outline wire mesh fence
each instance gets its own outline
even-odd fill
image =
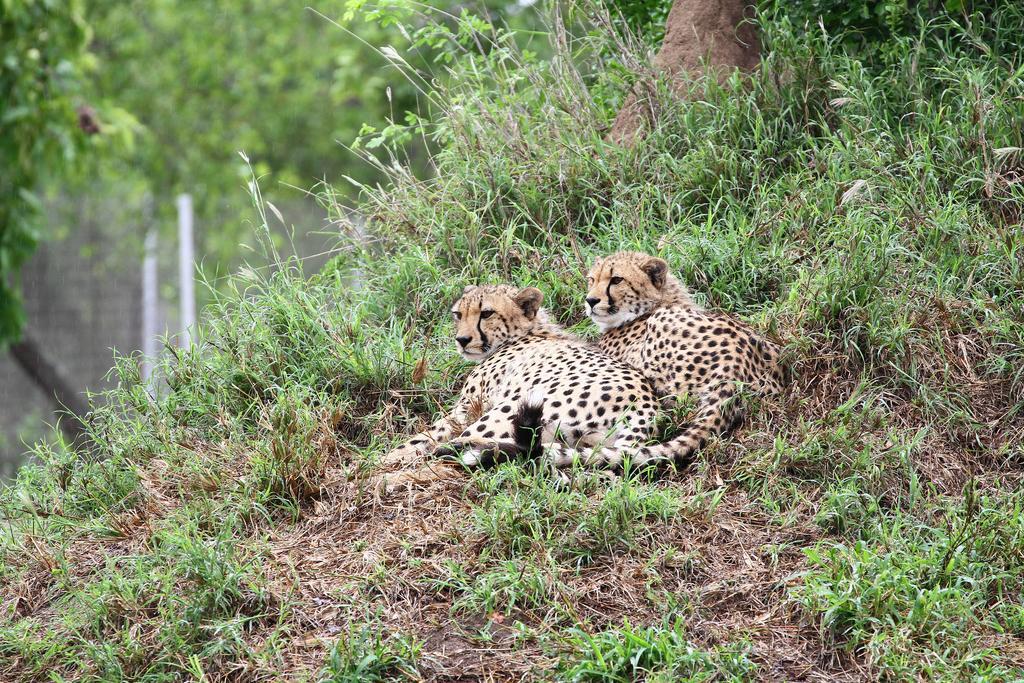
[[[28,323],[26,331],[71,387],[78,392],[106,389],[114,351],[129,353],[140,346],[141,286],[139,259],[108,259],[114,250],[113,239],[97,226],[86,223],[66,239],[42,244],[21,272],[21,286]],[[1,354],[0,361],[0,475],[8,478],[23,459],[27,444],[44,436],[60,416],[54,401],[38,386],[15,361],[11,354]]]
[[[84,211],[75,215],[76,226],[62,238],[45,241],[22,270],[21,286],[28,323],[26,331],[76,394],[110,389],[114,353],[157,352],[161,346],[154,338],[180,331],[180,275],[194,272],[192,267],[180,268],[180,235],[166,231],[158,235],[144,224],[151,213],[143,200],[136,206],[118,208],[120,215],[138,216],[138,229],[128,231],[111,230],[106,223],[112,210]],[[29,445],[50,435],[62,412],[56,402],[33,381],[10,353],[0,353],[0,480],[10,479],[26,458]],[[312,271],[325,259],[324,213],[309,202],[288,207],[297,224],[307,229],[292,242],[299,257],[317,254],[307,262]],[[196,225],[196,244],[201,244],[203,225]]]

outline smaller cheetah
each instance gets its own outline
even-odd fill
[[[466,466],[486,466],[518,456],[540,457],[545,451],[556,468],[577,463],[619,469],[627,458],[641,465],[674,459],[678,443],[643,445],[653,436],[659,401],[653,388],[640,371],[577,339],[549,320],[541,305],[542,293],[535,288],[517,289],[507,285],[468,286],[452,310],[458,352],[466,359],[481,362],[469,375],[453,410],[386,457],[387,461],[401,460],[411,455],[430,455],[461,460]]]
[[[782,392],[782,378],[778,347],[729,315],[702,309],[692,301],[686,288],[670,273],[665,260],[638,252],[620,252],[594,262],[587,275],[586,311],[602,332],[597,345],[602,351],[641,370],[661,397],[693,396],[698,402],[696,414],[680,436],[692,454],[712,436],[730,431],[743,419],[735,398],[740,384],[748,385],[761,395],[773,395]]]

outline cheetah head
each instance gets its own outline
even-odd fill
[[[619,327],[649,313],[659,306],[680,304],[692,305],[689,295],[676,278],[669,273],[667,263],[662,259],[639,252],[619,252],[602,259],[598,259],[587,273],[588,289],[586,299],[586,312],[602,332]]]
[[[486,358],[509,341],[522,337],[531,332],[544,317],[540,306],[543,299],[543,292],[533,287],[520,289],[507,285],[488,285],[476,286],[470,285],[465,288],[463,295],[453,306],[452,311],[455,328],[455,337],[459,353],[467,360],[480,361]]]

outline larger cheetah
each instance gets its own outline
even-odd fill
[[[466,466],[486,465],[519,455],[541,456],[546,444],[550,460],[559,468],[577,461],[617,469],[627,457],[642,464],[673,459],[680,443],[643,445],[653,434],[659,401],[652,386],[638,370],[573,337],[551,321],[541,307],[542,293],[534,288],[517,289],[508,285],[468,287],[452,309],[458,352],[466,359],[481,362],[468,377],[453,410],[388,456],[387,460],[402,460],[415,453],[459,458]]]
[[[693,396],[698,402],[696,414],[678,439],[685,442],[686,458],[712,436],[731,430],[742,417],[735,396],[740,385],[746,385],[764,396],[781,392],[782,380],[778,347],[729,315],[701,309],[693,302],[684,286],[670,273],[665,260],[638,252],[620,252],[595,262],[588,273],[587,312],[602,332],[598,345],[602,351],[641,370],[652,383],[660,396]]]

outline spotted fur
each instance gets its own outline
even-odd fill
[[[620,252],[595,262],[588,274],[587,313],[603,333],[598,342],[599,348],[609,355],[641,370],[661,397],[692,396],[698,400],[695,416],[677,439],[688,453],[676,456],[685,459],[714,435],[729,431],[741,421],[742,415],[735,399],[741,384],[763,395],[772,395],[781,392],[783,380],[777,346],[727,314],[702,309],[693,302],[685,286],[670,273],[664,260],[639,252]]]
[[[397,451],[402,455],[412,451],[457,459],[469,466],[487,465],[514,457],[540,457],[544,444],[550,461],[561,468],[579,461],[585,464],[616,468],[627,458],[647,462],[671,452],[664,445],[644,446],[653,433],[659,403],[653,388],[640,371],[580,341],[550,321],[541,306],[542,294],[534,288],[519,290],[507,285],[468,287],[452,310],[457,348],[464,357],[481,363],[470,373],[453,410]]]

